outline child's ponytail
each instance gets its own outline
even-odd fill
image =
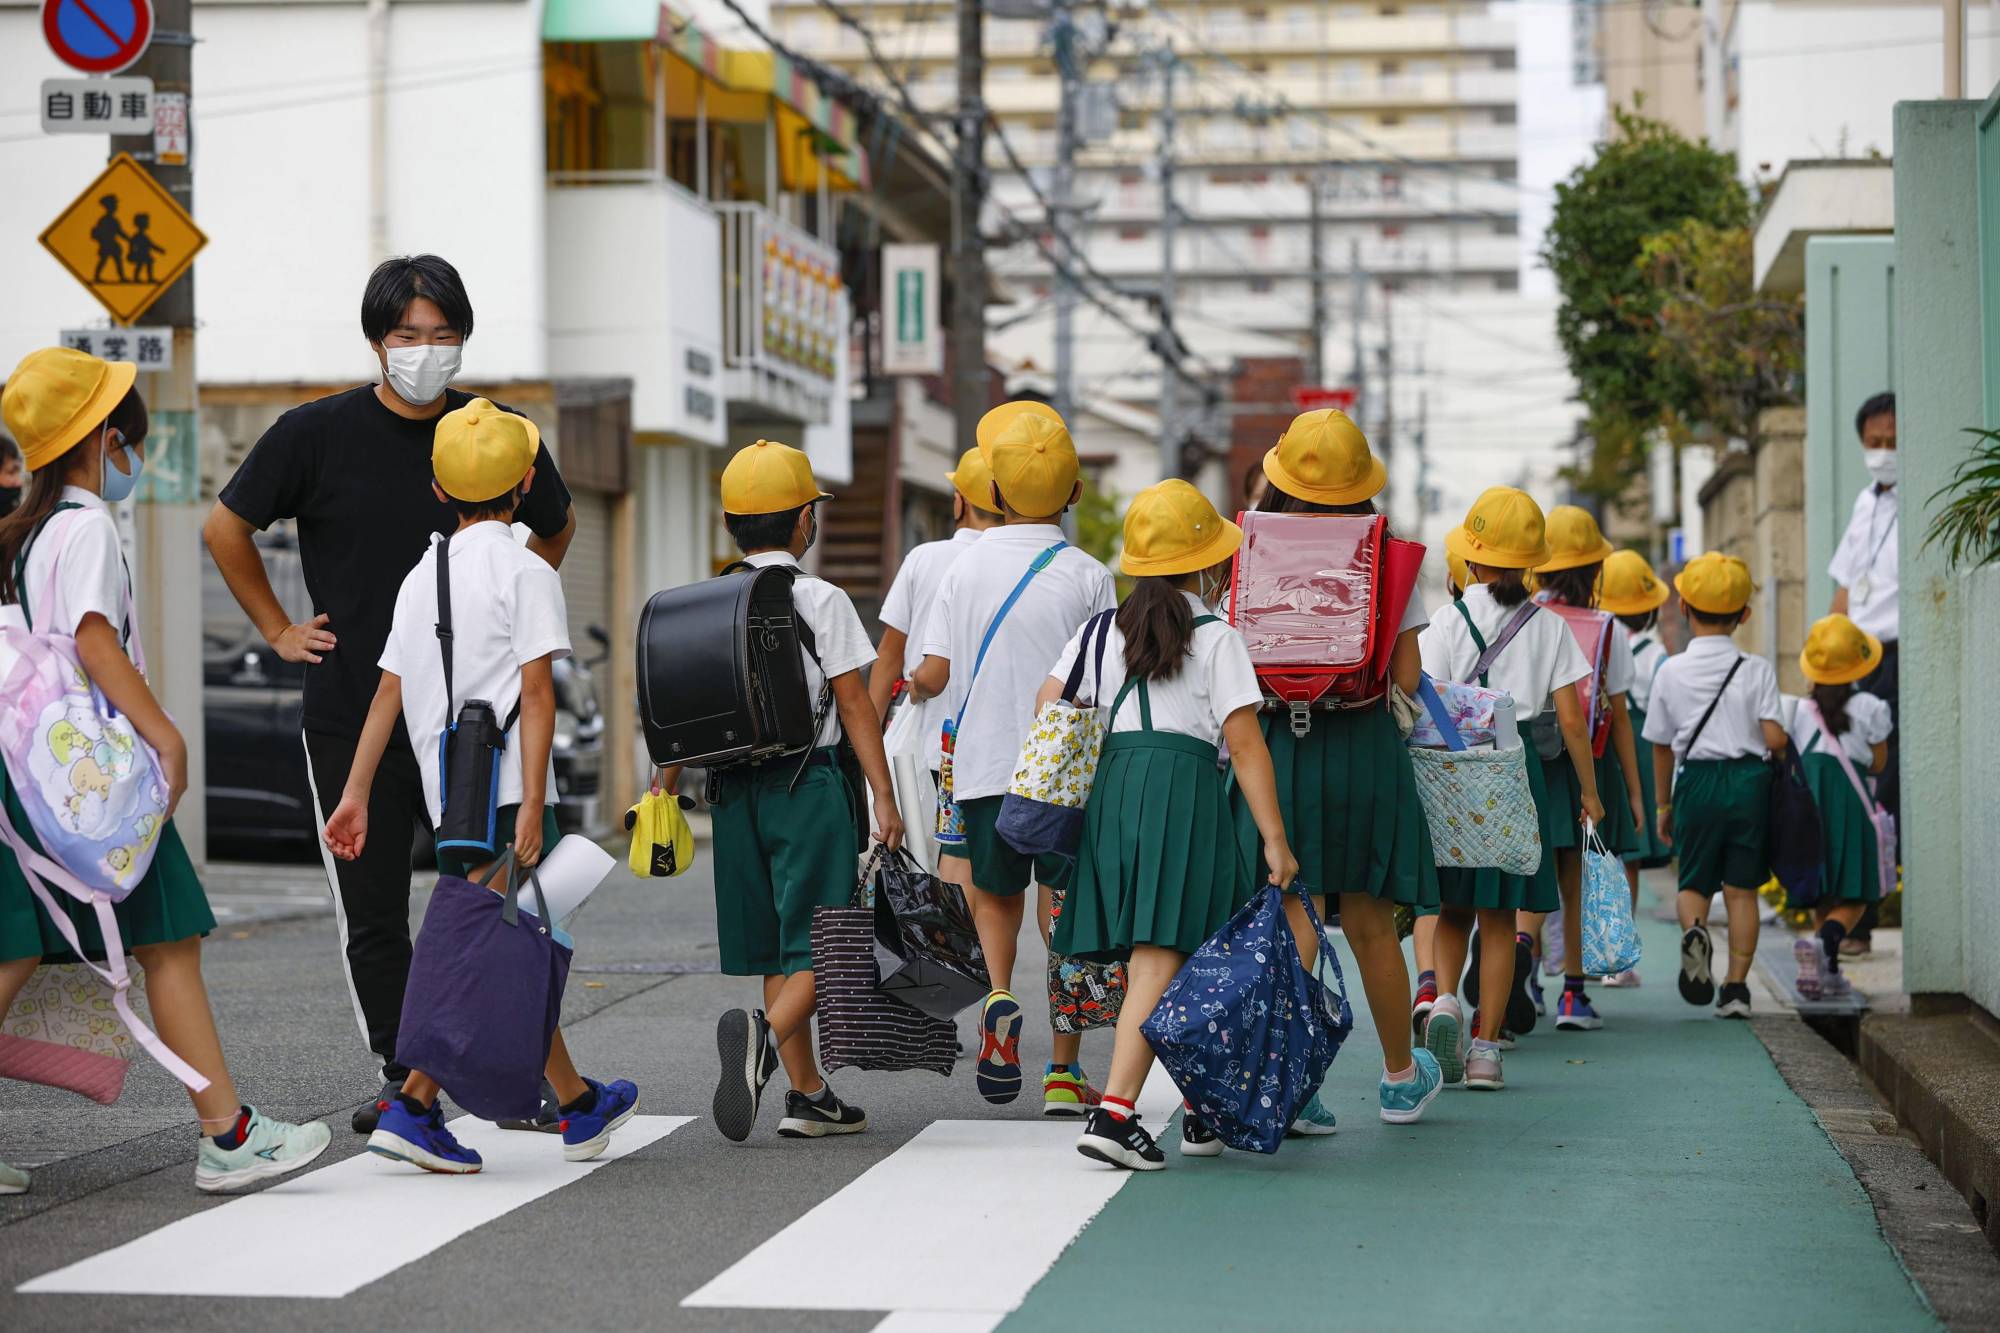
[[[1124,642],[1124,658],[1129,675],[1147,681],[1167,681],[1179,672],[1191,646],[1194,633],[1194,613],[1191,603],[1170,577],[1140,577],[1116,613],[1115,622]]]
[[[1811,697],[1832,737],[1837,739],[1849,731],[1850,723],[1847,706],[1856,689],[1852,683],[1835,685],[1817,684],[1812,685]]]

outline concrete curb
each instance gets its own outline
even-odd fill
[[[1965,1198],[1990,1245],[2000,1252],[2000,1034],[1993,1031],[1993,1020],[1973,1011],[1926,1016],[1876,1015],[1861,1026],[1859,1058],[1862,1069],[1950,1183]],[[2000,1299],[1995,1299],[1994,1319],[2000,1327]]]

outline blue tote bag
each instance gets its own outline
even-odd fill
[[[519,871],[510,848],[481,882],[441,874],[414,944],[396,1048],[397,1062],[433,1077],[456,1104],[481,1119],[534,1119],[540,1110],[542,1077],[556,1028],[573,951],[552,935],[551,917],[534,870]],[[519,912],[519,894],[524,881],[534,889],[536,913]],[[508,877],[504,895],[486,885],[504,870]]]
[[[1332,987],[1306,971],[1284,914],[1281,889],[1268,883],[1187,961],[1141,1028],[1198,1118],[1233,1149],[1275,1154],[1291,1123],[1317,1090],[1354,1021],[1339,967],[1307,895],[1306,912],[1321,940],[1319,972],[1335,983]]]

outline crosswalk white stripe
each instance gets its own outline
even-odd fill
[[[954,1333],[980,1333],[981,1324],[966,1321],[984,1314],[994,1322],[1017,1307],[1067,1246],[1128,1180],[1130,1173],[1094,1166],[1070,1148],[1082,1125],[1077,1120],[935,1121],[899,1149],[684,1300],[684,1307],[887,1311],[911,1316],[905,1323],[884,1322],[884,1329],[947,1329]],[[1157,1131],[1180,1101],[1172,1082],[1157,1066],[1139,1101],[1141,1116]],[[905,1219],[886,1232],[883,1219]],[[949,1197],[933,1203],[943,1182]],[[880,1243],[856,1245],[858,1235]]]
[[[428,1255],[457,1238],[663,1138],[694,1118],[678,1116],[636,1116],[615,1134],[604,1156],[590,1163],[566,1163],[555,1136],[500,1130],[488,1122],[464,1118],[451,1122],[455,1136],[484,1157],[483,1173],[445,1180],[367,1152],[246,1197],[191,1215],[110,1250],[21,1284],[21,1293],[59,1293],[341,1298]]]

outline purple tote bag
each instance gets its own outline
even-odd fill
[[[573,953],[551,937],[548,911],[535,871],[520,872],[510,849],[480,883],[447,874],[439,878],[414,945],[396,1049],[397,1061],[436,1080],[458,1106],[483,1119],[534,1119],[541,1106],[540,1090]],[[532,885],[540,915],[526,917],[517,910],[522,882]],[[508,875],[505,895],[486,886],[504,867]]]

